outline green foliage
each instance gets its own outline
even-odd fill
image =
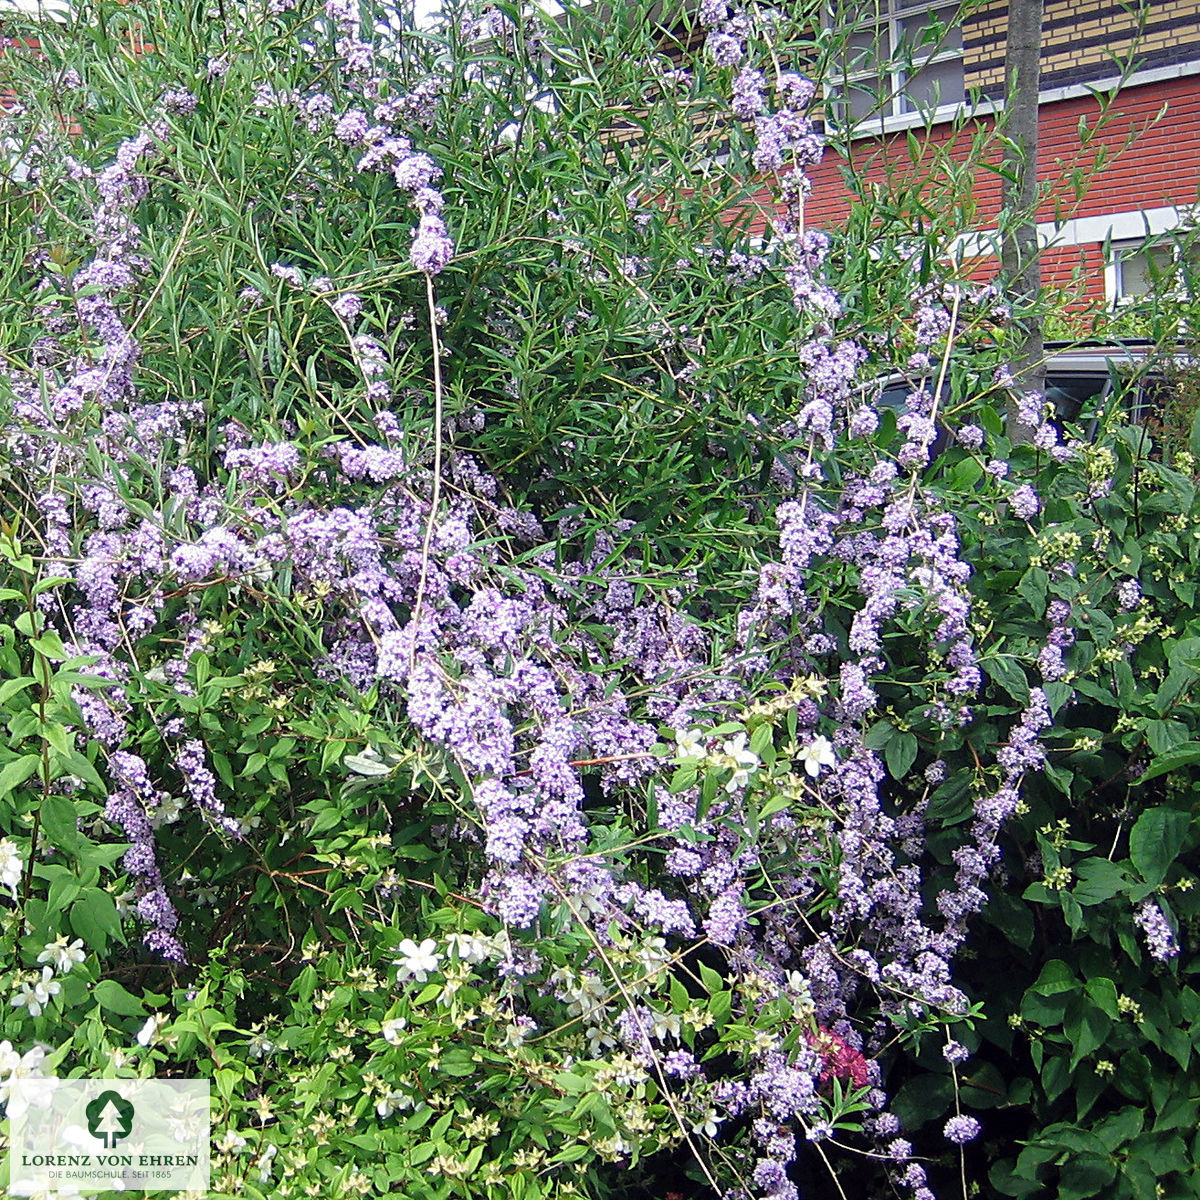
[[[1194,1048],[1200,1025],[1196,953],[1200,940],[1200,906],[1195,886],[1200,825],[1195,800],[1200,667],[1196,599],[1200,516],[1193,477],[1156,459],[1141,429],[1115,428],[1068,467],[1044,464],[1037,480],[1050,520],[1036,536],[1014,537],[983,510],[973,512],[978,620],[992,622],[1002,653],[985,665],[993,684],[986,700],[997,713],[1019,703],[1031,684],[1039,615],[1056,599],[1070,604],[1076,640],[1066,653],[1066,675],[1044,688],[1057,715],[1046,772],[1025,790],[1022,814],[1007,826],[1002,877],[984,911],[977,946],[960,968],[960,979],[982,1006],[970,1062],[959,1071],[962,1090],[972,1089],[971,1106],[986,1110],[984,1157],[975,1156],[998,1196],[1126,1197],[1193,1196],[1197,1187],[1194,1112],[1200,1076]],[[951,1109],[952,1080],[945,1066],[926,1054],[895,1105],[909,1127],[942,1120]],[[1150,955],[1133,915],[1149,899],[1163,912],[1183,950],[1161,963]],[[943,820],[962,820],[968,811],[959,799],[964,782],[951,779],[930,800]],[[1144,597],[1131,607],[1117,601],[1116,588],[1131,577],[1141,578]]]
[[[654,1155],[684,1147],[698,1186],[745,1172],[736,1130],[715,1142],[716,1111],[680,1111],[664,1079],[584,1033],[588,1012],[634,1002],[712,1070],[745,1077],[776,1035],[794,1055],[817,1018],[802,988],[747,979],[632,927],[589,938],[576,895],[549,896],[531,931],[508,931],[480,902],[481,863],[448,828],[482,825],[462,763],[415,737],[394,689],[354,686],[321,670],[327,591],[248,576],[180,588],[119,685],[48,632],[40,598],[66,582],[32,540],[34,498],[17,495],[4,536],[0,623],[0,833],[22,866],[0,934],[4,1039],[51,1046],[44,1066],[84,1073],[208,1075],[214,1087],[215,1196],[401,1194],[419,1199],[620,1195],[631,1179],[653,1178]],[[962,314],[941,370],[943,424],[979,423],[988,454],[951,444],[914,483],[959,516],[987,685],[969,731],[939,710],[948,669],[921,648],[932,612],[911,589],[888,643],[888,670],[864,740],[887,768],[888,819],[919,812],[929,820],[930,891],[948,882],[975,801],[999,780],[993,756],[1036,685],[1049,605],[1068,603],[1076,633],[1063,679],[1047,683],[1049,764],[1004,835],[1002,868],[957,978],[974,1003],[968,1012],[907,1011],[879,1059],[907,1136],[951,1177],[940,1125],[958,1105],[984,1114],[985,1137],[968,1160],[997,1195],[1150,1197],[1196,1194],[1197,899],[1194,782],[1200,761],[1200,509],[1187,453],[1155,459],[1145,429],[1110,424],[1066,464],[1007,442],[994,380],[1003,335],[985,310]],[[770,550],[772,509],[795,490],[807,443],[790,428],[809,373],[784,272],[775,263],[738,282],[721,256],[750,250],[753,132],[724,119],[723,80],[701,63],[685,89],[671,89],[650,8],[570,13],[569,35],[515,19],[511,45],[391,28],[388,95],[444,73],[437,118],[422,145],[441,165],[459,253],[438,280],[434,314],[453,452],[501,476],[495,504],[533,510],[562,560],[601,545],[639,597],[692,595],[696,621],[721,633]],[[22,260],[37,251],[68,274],[87,261],[87,189],[72,186],[62,155],[104,164],[171,86],[195,89],[196,112],[175,122],[138,213],[151,281],[128,312],[155,395],[197,401],[206,419],[179,436],[234,501],[239,481],[219,458],[226,423],[301,446],[304,467],[288,496],[260,495],[239,514],[248,530],[291,497],[317,488],[327,509],[355,501],[353,487],[323,468],[327,447],[371,428],[376,409],[360,388],[350,327],[330,308],[330,293],[362,295],[365,329],[384,344],[413,478],[435,453],[426,280],[406,261],[413,215],[387,177],[360,172],[329,128],[308,129],[292,107],[254,104],[255,87],[324,84],[345,102],[330,35],[301,50],[313,13],[296,9],[226,28],[194,7],[103,4],[7,64],[45,121],[42,190],[3,189],[14,254],[0,265],[0,349],[15,369],[34,369],[34,297]],[[128,744],[179,791],[159,727],[177,718],[199,733],[244,839],[230,843],[169,794],[151,809],[194,964],[176,968],[137,947],[124,844],[104,819],[109,749],[83,737],[83,704],[118,687],[142,718]],[[851,315],[842,331],[874,344],[864,397],[916,350],[909,311],[938,292],[971,173],[992,151],[983,135],[931,198],[922,182],[898,179],[887,202],[857,209],[834,243],[830,276]],[[816,922],[837,902],[841,851],[811,790],[796,710],[820,685],[804,678],[705,730],[756,760],[744,815],[722,831],[762,866],[746,897],[755,922],[780,905],[772,874],[792,851],[777,817],[814,830]],[[735,752],[684,757],[660,743],[652,785],[587,796],[596,818],[588,853],[651,880],[665,831],[656,806],[695,786],[706,818],[740,770]],[[176,544],[187,521],[163,459],[151,451],[119,463],[116,492]],[[560,636],[585,670],[618,678],[620,650],[582,601]],[[851,569],[833,565],[810,588],[841,647],[860,602]],[[836,1136],[859,1144],[865,1090],[835,1078],[820,1101]],[[884,411],[879,433],[854,454],[822,460],[828,494],[893,444],[897,417]],[[994,456],[1036,487],[1045,511],[1034,525],[1016,518],[987,462]],[[1150,900],[1172,926],[1185,952],[1165,964],[1151,960],[1133,914]],[[36,1001],[42,954],[80,950],[38,1009],[6,1002],[23,984]],[[85,75],[76,135],[53,139],[64,97],[53,83],[68,66]],[[782,51],[833,56],[838,48],[800,20]],[[171,679],[183,614],[199,618],[185,673]],[[953,1071],[939,1050],[951,1026],[975,1056]],[[270,268],[281,263],[333,289],[282,287]],[[532,550],[506,558],[564,586]],[[1128,607],[1115,589],[1136,578],[1146,599]],[[90,410],[78,425],[85,442],[100,425]],[[155,52],[124,53],[134,36]]]

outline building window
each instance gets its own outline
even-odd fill
[[[959,22],[959,5],[915,5],[909,0],[875,0],[863,5],[847,0],[838,4],[829,15],[829,24],[839,45],[839,61],[830,88],[836,123],[849,126],[956,107],[965,99],[962,28]]]
[[[40,20],[48,17],[61,23],[67,19],[70,13],[70,6],[68,0],[0,0],[0,19],[9,14],[16,14]]]
[[[1190,281],[1192,290],[1200,284],[1200,240],[1190,238],[1183,241],[1156,241],[1148,244],[1145,239],[1111,242],[1109,259],[1110,297],[1117,303],[1131,303],[1154,293],[1163,294],[1185,292]]]

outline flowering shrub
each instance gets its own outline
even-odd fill
[[[1036,661],[1057,716],[1044,736],[1048,767],[1025,787],[1023,810],[1005,829],[1003,868],[984,916],[990,933],[987,950],[960,965],[960,982],[989,1012],[973,1033],[972,1099],[998,1140],[976,1160],[1002,1195],[1094,1195],[1099,1188],[1125,1196],[1186,1194],[1195,1187],[1195,1149],[1187,1111],[1196,1069],[1192,1047],[1198,1010],[1193,965],[1196,945],[1195,836],[1190,780],[1196,741],[1194,608],[1197,516],[1193,458],[1181,453],[1171,467],[1150,458],[1142,430],[1125,429],[1106,443],[1085,448],[1070,469],[1042,474],[1046,524],[1024,540],[988,536],[981,544],[994,579],[1011,583],[988,597],[987,619],[1006,629],[1027,671],[998,677],[1018,697],[1029,684],[1031,614],[1043,609],[1050,630]],[[896,1099],[909,1124],[938,1120],[952,1103],[953,1081],[946,1067],[927,1057]],[[947,820],[963,800],[948,798]]]
[[[663,56],[644,21],[548,20],[501,7],[454,15],[436,34],[333,0],[318,10],[277,2],[216,21],[125,4],[53,32],[26,63],[28,105],[12,127],[32,171],[9,302],[3,415],[14,510],[5,524],[0,696],[11,741],[0,762],[0,884],[6,889],[0,1087],[20,1073],[205,1074],[214,1083],[214,1195],[616,1195],[668,1156],[701,1187],[732,1197],[788,1197],[815,1161],[839,1178],[880,1171],[917,1200],[937,1173],[962,1178],[988,1126],[967,1109],[1029,1102],[983,1080],[999,1006],[962,957],[981,914],[1022,943],[1003,847],[1093,769],[1151,746],[1159,775],[1189,764],[1188,673],[1160,713],[1125,675],[1153,630],[1142,599],[1194,555],[1191,482],[1179,471],[1145,465],[1129,435],[1092,447],[1063,436],[1038,396],[1022,398],[1035,446],[1013,452],[998,416],[1008,382],[996,369],[1005,314],[993,290],[921,277],[898,310],[866,321],[843,286],[865,267],[803,222],[804,168],[817,158],[811,30],[705,0],[706,49],[680,66]],[[1177,960],[1186,807],[1128,800],[1129,864],[1089,857],[1127,954]],[[1037,835],[1044,877],[1025,897],[1081,932],[1069,855],[1095,849],[1053,826]],[[754,245],[738,212],[765,172],[779,191],[768,246]],[[1113,551],[1114,507],[1132,471],[1153,482]],[[1055,1151],[993,1172],[1000,1189],[1033,1187]],[[878,380],[900,370],[913,386],[901,412],[877,405]],[[1113,702],[1122,718],[1079,732],[1080,704]],[[111,53],[135,24],[153,50],[132,62]],[[698,121],[728,140],[723,167],[694,133]]]

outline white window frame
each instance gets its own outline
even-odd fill
[[[61,24],[66,22],[69,18],[71,10],[69,0],[0,0],[0,18],[7,14],[19,14],[40,20],[49,18]]]
[[[1166,251],[1170,258],[1170,266],[1177,266],[1181,260],[1184,247],[1178,236],[1169,239],[1162,234],[1150,234],[1137,238],[1125,239],[1109,242],[1107,249],[1105,275],[1106,296],[1113,307],[1121,307],[1141,302],[1150,292],[1131,293],[1126,290],[1124,276],[1126,265],[1130,258],[1139,255],[1149,255],[1155,251]],[[1168,232],[1185,236],[1193,231],[1184,225]],[[1185,299],[1183,289],[1177,285],[1167,295],[1173,294]],[[1191,247],[1195,254],[1196,247],[1194,242]],[[1148,278],[1152,272],[1147,271]]]
[[[964,63],[964,52],[961,44],[947,48],[928,47],[932,52],[921,56],[925,46],[912,47],[912,70],[908,69],[909,58],[902,50],[902,24],[911,18],[926,17],[932,22],[936,9],[950,4],[916,3],[911,0],[873,0],[874,15],[870,20],[864,15],[856,28],[874,28],[880,32],[879,44],[886,42],[886,55],[879,70],[844,71],[827,82],[826,122],[854,137],[922,124],[928,117],[939,121],[949,119],[961,111],[966,102],[965,71],[960,95],[925,109],[909,98],[908,103],[916,107],[906,107],[905,81],[915,77],[923,68],[950,62]],[[880,108],[866,117],[846,122],[839,112],[845,105],[835,99],[837,89],[882,78],[885,83]],[[836,28],[836,9],[831,4],[823,10],[826,28]],[[956,19],[962,14],[960,3],[954,15]],[[842,6],[849,7],[851,0],[841,0]],[[946,27],[953,30],[955,22],[949,22]]]

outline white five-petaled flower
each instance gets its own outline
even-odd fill
[[[49,963],[56,972],[63,974],[69,973],[73,966],[84,962],[86,957],[82,939],[76,939],[69,943],[64,934],[52,942],[47,944],[37,958],[38,963]]]
[[[21,1062],[22,1055],[15,1050],[10,1040],[0,1041],[0,1076],[9,1075],[16,1071]]]
[[[259,1183],[265,1183],[270,1180],[272,1173],[272,1163],[278,1152],[278,1147],[274,1144],[268,1144],[258,1158],[254,1165],[257,1170]]]
[[[135,1039],[140,1046],[147,1047],[157,1043],[159,1039],[159,1033],[168,1020],[167,1014],[158,1013],[149,1017],[137,1035]]]
[[[832,743],[825,736],[818,735],[805,749],[801,755],[801,760],[808,775],[815,778],[819,775],[822,767],[834,767],[838,764]]]
[[[692,729],[685,731],[676,730],[677,756],[684,759],[704,759],[706,752],[702,730]]]
[[[401,941],[397,949],[399,957],[392,962],[399,968],[398,977],[402,979],[412,976],[417,982],[425,983],[429,973],[438,970],[438,965],[443,956],[435,952],[437,943],[433,938],[424,939],[419,945],[411,939],[406,938]]]
[[[247,1139],[232,1129],[226,1129],[221,1138],[216,1144],[216,1148],[219,1152],[231,1154],[239,1152],[247,1146]]]
[[[20,1081],[40,1077],[46,1051],[44,1047],[37,1046],[21,1054],[14,1049],[11,1040],[0,1041],[0,1103],[6,1103],[14,1086]],[[9,1116],[13,1115],[10,1107]]]
[[[27,980],[20,983],[18,992],[11,997],[10,1004],[15,1007],[25,1007],[30,1016],[39,1016],[52,997],[61,991],[61,986],[53,977],[53,972],[49,966],[43,966],[40,980],[35,978],[32,982]]]
[[[483,962],[489,955],[490,946],[486,939],[471,934],[459,933],[447,935],[446,940],[448,948],[454,951],[459,961],[473,965]]]
[[[651,1036],[657,1040],[664,1042],[669,1035],[677,1038],[681,1037],[682,1019],[678,1014],[653,1011],[651,1015],[652,1019],[652,1029]]]
[[[259,1031],[254,1033],[247,1043],[247,1047],[251,1056],[257,1059],[263,1059],[276,1051],[276,1046],[263,1032]]]
[[[403,1018],[393,1018],[382,1021],[380,1033],[388,1043],[393,1045],[399,1043],[401,1031],[407,1026],[407,1021]]]
[[[397,1110],[406,1110],[414,1106],[412,1097],[400,1090],[391,1089],[381,1095],[376,1102],[376,1112],[381,1119],[385,1119]]]
[[[709,1108],[692,1127],[692,1133],[701,1134],[711,1138],[716,1136],[721,1119],[714,1108]]]
[[[811,995],[809,985],[805,977],[800,971],[793,970],[786,973],[786,984],[788,989],[797,995],[811,1000]]]
[[[732,771],[731,779],[725,785],[727,792],[732,793],[747,785],[750,775],[758,766],[760,762],[759,757],[746,748],[746,733],[738,733],[735,738],[725,741],[722,746],[722,765],[729,767]]]
[[[9,889],[14,899],[16,898],[16,889],[21,879],[23,871],[23,863],[20,857],[16,843],[7,838],[0,838],[0,885]]]

